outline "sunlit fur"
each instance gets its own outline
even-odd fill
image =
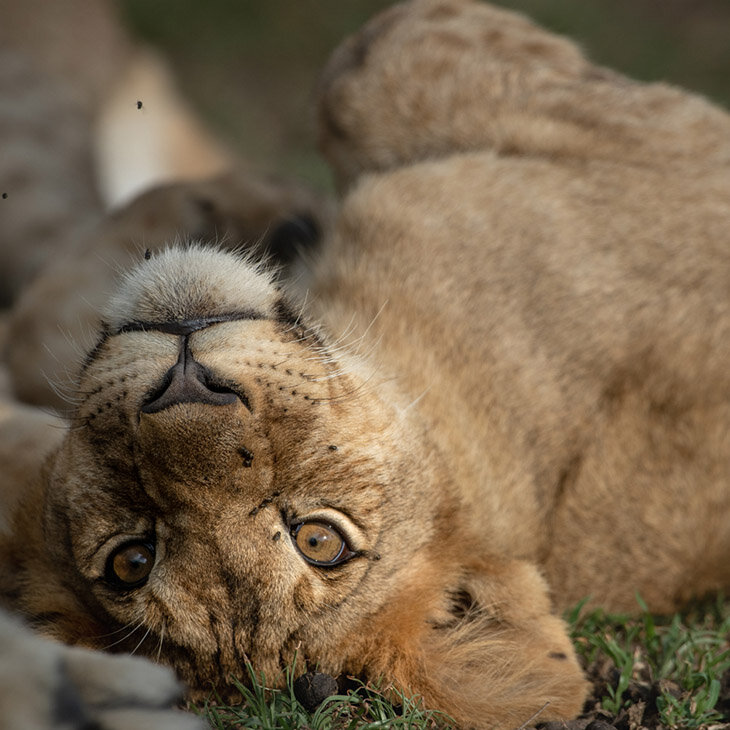
[[[470,727],[518,727],[537,714],[543,721],[576,715],[586,687],[558,611],[588,595],[607,608],[632,610],[638,590],[653,610],[671,610],[695,595],[730,586],[730,375],[730,240],[730,122],[724,112],[695,97],[662,85],[642,86],[590,65],[572,44],[541,31],[521,17],[465,0],[417,0],[388,10],[335,53],[320,86],[321,140],[346,195],[335,231],[307,277],[282,289],[264,270],[239,257],[194,246],[157,253],[127,276],[78,380],[73,426],[17,510],[12,536],[1,542],[0,587],[7,603],[29,616],[41,631],[71,643],[145,655],[175,667],[195,696],[230,691],[229,677],[242,675],[246,659],[274,682],[296,655],[298,668],[388,680]],[[191,355],[241,396],[225,406],[184,401],[153,413],[142,412],[180,353],[181,336],[161,331],[158,324],[239,313],[187,336]],[[334,568],[309,565],[291,539],[294,524],[315,518],[341,530],[355,556]],[[144,586],[121,592],[104,577],[108,554],[130,537],[155,542],[156,562]]]
[[[167,185],[151,189],[125,206],[76,232],[72,246],[58,240],[56,254],[46,262],[43,271],[24,289],[9,318],[9,336],[14,342],[6,356],[17,396],[31,403],[65,410],[67,403],[76,399],[71,389],[84,352],[94,341],[99,312],[113,294],[117,278],[141,258],[145,250],[155,251],[169,245],[185,234],[214,241],[228,248],[259,249],[283,221],[298,215],[307,215],[324,228],[324,212],[316,196],[289,182],[260,179],[239,170],[209,180]]]
[[[572,715],[582,702],[583,682],[561,622],[551,614],[544,584],[536,569],[510,557],[490,556],[490,538],[463,517],[465,505],[439,446],[425,430],[416,405],[408,409],[397,377],[337,346],[330,353],[326,336],[294,317],[268,274],[243,258],[193,246],[165,251],[142,263],[122,284],[101,336],[80,377],[74,428],[48,465],[39,489],[46,494],[26,502],[15,530],[29,537],[16,552],[19,605],[45,632],[71,643],[147,655],[173,665],[198,697],[214,687],[225,694],[229,678],[239,676],[247,658],[274,680],[297,655],[298,667],[388,680],[424,696],[426,703],[468,719],[461,709],[518,724],[549,701],[546,717]],[[241,311],[249,318],[212,325],[187,337],[193,357],[223,381],[238,384],[246,398],[228,407],[185,402],[150,415],[139,411],[179,355],[180,336],[149,330],[124,331],[128,322],[167,322]],[[332,569],[308,565],[291,540],[291,525],[313,517],[337,526],[357,556]],[[121,592],[104,581],[106,561],[113,548],[136,536],[156,543],[156,565],[144,587]],[[41,521],[37,504],[46,501]]]

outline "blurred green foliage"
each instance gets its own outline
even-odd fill
[[[137,36],[162,49],[175,65],[182,88],[219,135],[238,153],[262,170],[286,171],[320,187],[327,184],[328,173],[316,153],[311,99],[318,71],[338,42],[391,2],[382,0],[120,0],[125,16]],[[545,26],[579,41],[592,59],[640,79],[671,81],[706,94],[730,106],[730,0],[501,0],[497,4],[525,12]]]

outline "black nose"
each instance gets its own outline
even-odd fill
[[[155,413],[174,405],[182,403],[202,403],[210,405],[228,405],[243,399],[230,388],[216,381],[211,372],[193,358],[188,345],[188,338],[184,337],[181,346],[180,354],[177,362],[166,374],[160,387],[155,391],[141,408],[142,413]]]

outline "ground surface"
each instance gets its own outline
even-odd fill
[[[636,616],[606,616],[599,612],[579,617],[577,610],[570,619],[575,644],[592,684],[592,694],[586,703],[584,716],[572,723],[550,723],[543,726],[543,730],[657,730],[665,728],[730,728],[730,602],[719,599],[697,604],[685,613],[667,617],[655,617],[640,610]]]

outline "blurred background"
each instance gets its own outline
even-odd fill
[[[132,0],[121,0],[124,17],[136,36],[161,49],[172,62],[182,90],[219,137],[257,169],[291,174],[321,189],[329,188],[329,175],[315,148],[312,106],[312,93],[318,72],[334,46],[376,12],[391,3],[382,0]],[[502,0],[495,4],[525,12],[548,28],[576,39],[595,62],[615,68],[638,79],[670,81],[702,93],[730,108],[730,0]]]

